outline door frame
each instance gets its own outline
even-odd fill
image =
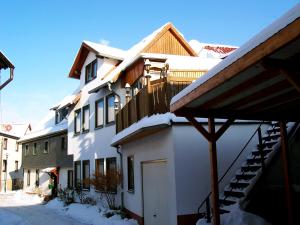
[[[145,217],[144,200],[144,191],[143,172],[144,172],[143,170],[143,166],[144,164],[161,163],[166,163],[167,165],[167,159],[158,159],[156,160],[152,160],[142,161],[140,162],[141,170],[141,184],[142,188],[141,190],[142,194],[141,198],[142,200],[142,204],[143,220],[143,224],[145,224]]]

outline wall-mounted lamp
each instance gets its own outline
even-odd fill
[[[145,62],[144,67],[145,65],[145,69],[149,75],[151,64],[149,59],[146,59]]]
[[[118,112],[120,107],[120,101],[118,96],[116,94],[114,101],[114,106],[115,112]]]
[[[125,87],[126,95],[125,94],[126,99],[126,103],[128,103],[130,99],[130,95],[131,87],[129,83],[126,83]]]

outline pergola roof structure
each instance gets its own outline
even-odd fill
[[[300,4],[299,4],[253,38],[229,56],[201,78],[185,89],[171,100],[171,111],[177,115],[184,116],[205,117],[212,116],[218,118],[253,119],[266,120],[280,120],[299,121],[300,117],[297,110],[300,106]]]

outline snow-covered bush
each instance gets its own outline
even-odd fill
[[[74,190],[67,188],[63,188],[65,189],[58,189],[58,198],[63,202],[65,206],[70,204],[74,202],[75,201],[74,196]]]
[[[122,180],[122,176],[120,170],[114,169],[109,169],[111,170],[107,170],[105,174],[99,173],[95,173],[89,181],[89,182],[96,190],[100,191],[100,200],[104,200],[106,203],[109,209],[113,210],[118,209],[116,205],[116,199],[117,189],[119,185],[120,185]]]

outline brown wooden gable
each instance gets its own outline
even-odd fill
[[[150,53],[167,54],[185,56],[197,56],[197,55],[187,42],[171,23],[163,28],[153,39],[150,43],[141,50],[140,53]],[[128,83],[131,85],[141,76],[143,75],[144,65],[144,59],[139,59],[125,70],[125,73],[123,73],[123,84]]]
[[[194,54],[185,44],[179,37],[175,35],[174,31],[170,29],[169,29],[151,45],[146,49],[145,53],[155,53],[166,54],[175,55],[190,56],[194,56]]]

